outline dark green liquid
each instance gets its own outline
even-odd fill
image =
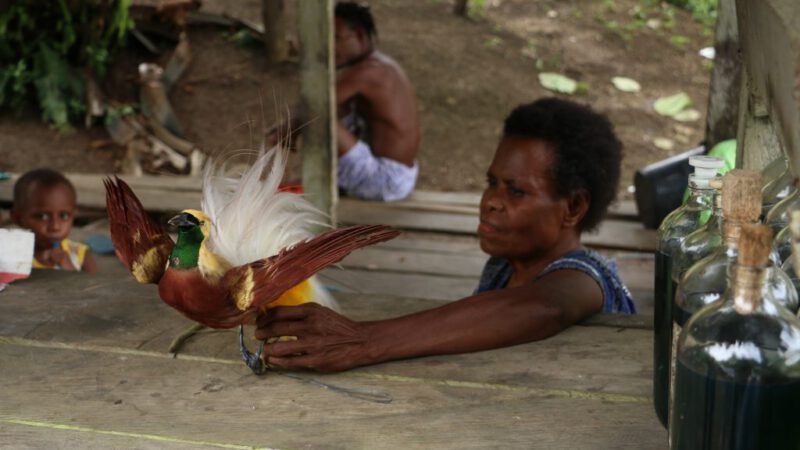
[[[753,383],[737,383],[717,376],[700,373],[692,369],[680,358],[677,365],[677,378],[671,429],[672,450],[767,450],[800,449],[800,407],[800,380],[788,380],[782,383],[767,384]]]
[[[672,338],[672,309],[674,286],[671,276],[672,268],[672,260],[670,256],[657,250],[655,262],[654,315],[654,353],[653,395],[655,410],[658,417],[663,426],[667,427],[669,415],[668,413],[670,373],[670,350]]]
[[[672,308],[673,320],[677,326],[681,327],[685,326],[686,323],[696,311],[689,311],[679,307],[673,304]]]

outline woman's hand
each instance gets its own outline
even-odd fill
[[[297,340],[279,341],[265,345],[264,358],[267,363],[286,368],[307,368],[325,372],[341,371],[370,363],[369,346],[370,342],[369,327],[366,323],[352,321],[330,309],[314,303],[310,303],[302,305],[272,308],[257,319],[256,339],[268,340],[285,336],[294,336]]]

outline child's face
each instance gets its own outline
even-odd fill
[[[70,233],[73,224],[75,209],[75,197],[72,190],[66,185],[62,183],[49,186],[44,186],[39,183],[34,183],[30,187],[25,200],[19,209],[13,209],[12,215],[17,225],[29,229],[35,233],[37,250],[53,247],[54,243],[65,239]]]

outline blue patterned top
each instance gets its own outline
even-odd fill
[[[579,270],[585,273],[597,282],[603,292],[603,312],[612,313],[635,314],[636,310],[630,292],[618,276],[616,264],[613,260],[607,260],[595,252],[587,250],[576,250],[568,253],[550,264],[538,275],[537,279],[556,270],[565,269]],[[484,267],[478,287],[474,293],[478,293],[505,288],[510,279],[512,272],[511,264],[505,258],[495,257],[490,257]]]

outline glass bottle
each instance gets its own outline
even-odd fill
[[[689,161],[696,171],[689,176],[689,196],[685,203],[667,216],[659,227],[655,263],[654,292],[654,403],[657,415],[662,424],[666,427],[668,418],[668,397],[667,397],[669,378],[669,345],[671,341],[671,308],[673,295],[672,270],[672,256],[688,234],[702,226],[708,219],[713,202],[714,189],[709,186],[709,182],[724,164],[721,159],[707,156],[692,156]]]
[[[757,172],[737,169],[725,174],[722,178],[721,191],[717,197],[718,201],[717,220],[718,228],[723,228],[724,224],[728,224],[725,228],[730,233],[737,233],[735,236],[728,236],[729,245],[736,245],[730,242],[738,237],[738,226],[744,223],[755,223],[761,211],[761,177]],[[676,307],[675,302],[676,294],[680,289],[678,281],[683,279],[685,270],[690,268],[699,260],[711,254],[722,246],[722,238],[720,233],[718,240],[705,243],[706,247],[699,246],[703,244],[698,240],[698,247],[688,247],[685,240],[673,258],[673,301],[670,309],[669,324],[669,341],[663,344],[665,353],[658,355],[665,360],[658,362],[667,365],[669,376],[667,382],[658,387],[663,390],[659,394],[659,398],[666,398],[668,411],[670,407],[670,379],[674,379],[674,355],[673,346],[680,330],[675,328]],[[700,234],[696,232],[686,238]],[[695,253],[686,253],[690,250]]]
[[[789,195],[777,202],[767,213],[764,222],[766,224],[772,229],[775,234],[779,233],[782,229],[788,226],[789,218],[789,210],[800,207],[800,190],[796,189],[797,181],[796,179],[793,184],[794,189],[789,194]]]
[[[743,224],[737,263],[731,267],[731,280],[722,300],[706,306],[689,319],[678,340],[674,401],[670,423],[670,445],[673,450],[729,450],[762,449],[779,450],[800,448],[800,435],[797,431],[800,400],[800,319],[774,301],[769,290],[764,287],[768,279],[767,267],[772,233],[767,225]]]
[[[768,164],[762,171],[762,177],[764,181],[764,185],[762,189],[762,217],[765,217],[769,211],[774,205],[787,196],[793,187],[794,176],[792,172],[788,167],[788,163],[785,157],[779,157]]]
[[[723,220],[722,197],[722,185],[721,178],[717,177],[708,184],[715,189],[712,213],[711,217],[705,225],[687,235],[673,256],[672,271],[671,276],[675,287],[685,271],[699,260],[707,256],[722,244],[722,226]]]
[[[777,258],[778,263],[782,265],[786,263],[788,259],[790,259],[792,251],[791,229],[787,226],[778,232],[773,243],[773,251]]]
[[[800,252],[798,251],[800,236],[800,210],[791,210],[790,215],[791,219],[790,224],[786,229],[782,230],[784,234],[783,238],[788,241],[791,247],[791,251],[781,267],[792,282],[800,296],[800,272],[795,268],[800,267]],[[777,246],[773,243],[773,249]],[[800,316],[800,311],[797,315]]]
[[[720,299],[727,288],[730,280],[728,274],[729,268],[736,260],[738,253],[738,245],[742,224],[732,223],[725,223],[724,228],[724,234],[725,244],[710,255],[701,260],[687,271],[676,288],[675,299],[673,306],[674,335],[676,339],[682,327],[694,313],[703,307]],[[800,304],[797,292],[789,275],[772,261],[770,256],[768,263],[764,269],[768,274],[765,286],[774,300],[790,311],[796,313]]]
[[[799,295],[800,295],[800,276],[795,268],[795,258],[790,256],[786,260],[781,267],[782,271],[788,276]]]

